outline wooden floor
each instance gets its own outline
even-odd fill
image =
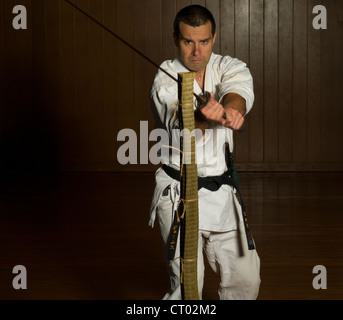
[[[154,183],[154,173],[63,173],[19,176],[2,184],[0,193],[0,299],[85,299],[160,300],[168,288],[168,278],[162,255],[161,241],[158,226],[153,229],[148,227],[148,214]],[[261,285],[259,299],[343,299],[343,173],[257,173],[241,173],[241,186],[261,262]],[[13,275],[12,270],[15,265],[24,265],[27,270],[27,290],[14,290],[12,286]],[[205,282],[204,299],[217,299],[218,277],[207,267]],[[324,265],[327,270],[327,290],[315,290],[311,283],[315,276],[312,272],[315,265]]]

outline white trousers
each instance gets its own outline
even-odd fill
[[[211,232],[203,230],[199,230],[198,254],[198,286],[200,299],[202,298],[202,294],[204,279],[204,252],[208,260],[208,263],[215,272],[220,275],[220,281],[218,293],[220,300],[253,300],[257,298],[260,285],[260,260],[256,250],[248,250],[248,247],[243,223],[240,223],[238,229],[226,232]],[[180,259],[176,259],[180,256],[180,237],[179,235],[174,261],[167,261],[168,270],[170,277],[170,291],[164,296],[163,300],[181,300],[180,265]],[[164,246],[165,256],[167,260],[168,238],[173,220],[172,203],[166,196],[165,199],[161,199],[157,208],[157,212],[160,228]]]

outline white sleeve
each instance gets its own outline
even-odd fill
[[[221,82],[219,85],[219,103],[227,93],[236,93],[243,97],[246,101],[246,114],[250,111],[253,105],[254,101],[254,96],[253,79],[251,74],[245,63],[237,59],[226,56],[222,60],[218,67],[218,71],[221,76]]]
[[[179,128],[178,106],[177,102],[178,98],[177,91],[177,85],[167,86],[168,87],[162,86],[158,87],[154,86],[153,87],[150,94],[151,105],[155,118],[156,123],[156,127],[158,127],[166,129],[170,135],[172,129]]]

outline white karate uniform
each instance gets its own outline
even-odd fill
[[[202,293],[204,272],[203,255],[203,249],[211,266],[216,272],[220,272],[221,280],[219,291],[219,299],[256,299],[260,283],[259,269],[260,263],[256,250],[249,251],[247,246],[240,205],[236,197],[234,187],[223,185],[215,192],[203,188],[199,190],[199,230],[198,275],[199,297]],[[204,91],[213,92],[216,100],[220,102],[227,93],[237,93],[246,100],[247,114],[251,109],[254,101],[253,82],[250,72],[244,63],[228,56],[222,56],[212,53],[211,57],[206,69]],[[233,152],[233,133],[231,129],[216,124],[206,131],[205,137],[196,136],[196,160],[198,167],[198,175],[202,177],[222,175],[227,169],[224,150],[225,142],[229,143],[230,151]],[[177,83],[160,70],[156,76],[151,91],[151,100],[157,128],[166,129],[170,138],[169,145],[175,146],[179,143],[178,117],[174,117],[178,93]],[[167,240],[180,196],[180,183],[169,177],[161,167],[156,173],[156,184],[151,207],[149,224],[152,228],[157,214],[162,236],[167,253]],[[177,258],[172,264],[167,261],[171,282],[171,289],[163,299],[181,299],[179,262]],[[175,169],[180,170],[180,154],[174,146],[171,152],[162,152],[161,158],[163,163]],[[166,61],[160,66],[177,78],[178,72],[189,72],[177,57],[174,61]],[[201,95],[201,90],[198,83],[194,80],[194,92]],[[168,195],[163,195],[163,191],[169,186]],[[179,240],[175,256],[179,257]]]

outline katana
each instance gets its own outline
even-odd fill
[[[123,43],[146,60],[149,62],[158,69],[160,70],[173,80],[178,83],[178,79],[164,69],[159,66],[158,64],[141,52],[128,42],[121,37],[119,36],[103,24],[94,18],[86,12],[77,6],[72,2],[68,0],[64,0],[66,2],[81,13],[86,16],[92,21],[99,26],[105,30],[117,39]],[[199,95],[193,92],[193,94],[196,99],[197,103],[196,107],[197,109],[201,109],[206,106],[210,99],[210,93],[208,92],[204,92],[203,94]],[[226,115],[224,112],[223,117],[223,119],[226,119]]]

